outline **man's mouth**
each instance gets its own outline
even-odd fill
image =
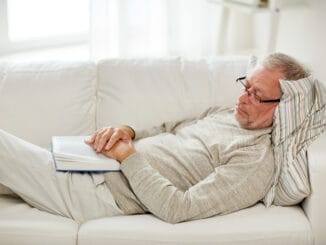
[[[241,108],[237,103],[236,107],[236,111],[239,113],[246,114],[248,114],[242,109]]]

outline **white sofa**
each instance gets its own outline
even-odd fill
[[[140,129],[160,124],[164,121],[179,119],[195,115],[212,105],[234,106],[239,89],[235,83],[236,77],[245,75],[249,58],[240,56],[234,57],[215,57],[199,60],[184,60],[179,58],[124,60],[105,60],[97,63],[89,62],[4,63],[0,63],[0,128],[42,147],[48,147],[51,135],[90,135],[95,129],[108,125],[128,124]],[[79,226],[72,220],[43,212],[31,207],[18,198],[4,195],[0,196],[0,245],[28,244],[32,245],[57,244],[66,245],[107,244],[281,244],[291,245],[326,244],[326,234],[324,230],[326,226],[326,194],[324,190],[326,183],[326,153],[322,151],[326,145],[326,137],[324,133],[309,149],[309,162],[312,193],[302,204],[290,207],[281,207],[273,206],[267,209],[260,203],[252,207],[227,215],[172,225],[164,222],[150,214],[127,216],[110,217],[89,221]]]

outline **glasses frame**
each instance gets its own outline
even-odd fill
[[[253,95],[254,99],[258,101],[260,103],[276,103],[280,102],[280,99],[274,99],[266,100],[262,100],[260,97],[253,93],[249,91],[246,85],[246,84],[242,81],[246,79],[246,76],[242,76],[244,77],[240,77],[236,79],[237,84],[239,81],[243,86],[248,96]]]

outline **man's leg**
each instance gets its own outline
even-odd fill
[[[52,155],[49,151],[27,142],[8,133],[0,129],[0,183],[8,187],[28,203],[33,206],[41,210],[71,218],[79,222],[100,217],[122,215],[122,211],[117,206],[110,191],[106,186],[103,174],[73,173],[68,173],[55,172]]]

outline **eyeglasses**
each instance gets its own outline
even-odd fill
[[[256,101],[260,103],[273,103],[280,102],[280,99],[263,100],[258,96],[254,93],[250,91],[249,90],[247,86],[243,81],[243,80],[247,80],[246,79],[245,75],[244,77],[239,77],[241,78],[236,79],[236,82],[240,82],[243,86],[248,96],[254,98],[255,100]]]

